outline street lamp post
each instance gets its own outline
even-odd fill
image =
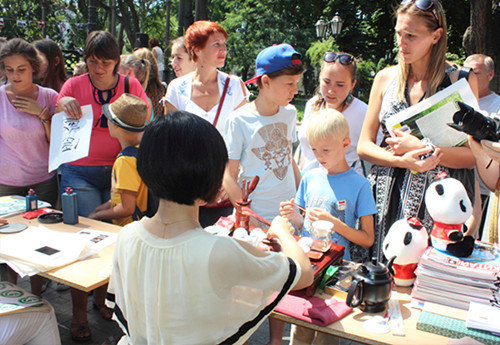
[[[331,36],[337,36],[341,31],[343,23],[342,19],[337,12],[333,18],[327,23],[322,16],[315,24],[317,37],[321,39],[325,39]]]

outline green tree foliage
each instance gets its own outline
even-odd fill
[[[400,1],[372,0],[225,0],[207,1],[208,19],[220,23],[228,32],[228,57],[225,70],[238,74],[245,80],[253,74],[254,61],[259,51],[272,44],[289,43],[302,54],[307,70],[304,76],[304,86],[308,93],[312,93],[317,84],[317,72],[320,47],[332,40],[321,42],[316,38],[314,25],[321,15],[328,21],[338,12],[344,22],[342,31],[334,40],[335,45],[328,48],[343,51],[354,55],[360,62],[359,91],[364,94],[371,80],[370,76],[381,68],[394,63],[397,55],[394,32],[394,11]],[[116,0],[117,8],[116,37],[123,37],[124,53],[132,50],[135,32],[144,32],[165,42],[166,5],[168,0]],[[30,41],[41,37],[41,29],[37,27],[37,22],[41,17],[41,2],[37,0],[2,0],[0,16],[4,18],[5,26],[0,35],[7,37],[22,37]],[[76,23],[88,23],[88,0],[45,0],[47,7],[46,29],[49,37],[61,41],[61,36],[57,24],[65,21],[73,24],[68,43],[76,47],[82,47],[88,30],[76,29]],[[470,0],[443,1],[448,21],[448,52],[459,61],[465,57],[462,46],[462,37],[469,23]],[[110,30],[111,9],[109,0],[97,0],[98,8],[96,22],[99,29]],[[170,39],[176,38],[179,0],[171,2]],[[29,20],[25,28],[17,27],[15,19]]]

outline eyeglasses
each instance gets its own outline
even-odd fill
[[[426,12],[432,12],[433,15],[437,22],[439,27],[439,21],[436,10],[435,11],[434,1],[432,0],[403,0],[400,5],[404,5],[411,2],[413,3],[414,2],[416,7],[420,10]]]
[[[326,52],[323,57],[323,60],[330,63],[335,61],[338,59],[341,64],[344,65],[350,65],[353,63],[354,59],[355,58],[351,55],[347,54],[338,54],[334,52]]]

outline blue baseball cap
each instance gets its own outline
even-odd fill
[[[256,76],[246,81],[245,84],[255,83],[261,75],[272,73],[290,66],[301,64],[301,56],[290,44],[280,44],[278,45],[274,45],[266,48],[259,53],[256,59]]]

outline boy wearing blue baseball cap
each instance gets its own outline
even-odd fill
[[[223,184],[233,204],[242,196],[241,180],[251,181],[254,176],[260,176],[260,181],[252,195],[251,209],[264,218],[270,221],[279,213],[280,201],[287,200],[293,196],[300,181],[300,172],[292,156],[292,143],[297,141],[296,130],[296,110],[294,106],[289,104],[297,92],[297,85],[304,70],[301,60],[301,55],[288,44],[270,46],[259,53],[256,60],[256,76],[245,83],[257,83],[260,92],[255,100],[235,110],[228,118],[225,129],[225,138],[229,156],[229,161],[227,166]]]
[[[270,221],[279,214],[280,202],[292,198],[295,194],[301,177],[299,169],[292,155],[292,143],[297,142],[296,125],[296,108],[289,103],[297,93],[297,85],[304,70],[301,60],[301,56],[290,44],[280,44],[266,48],[259,53],[256,60],[256,76],[244,83],[257,83],[260,92],[255,100],[235,110],[227,120],[225,128],[225,138],[229,158],[224,177],[223,186],[233,204],[242,197],[242,180],[251,181],[255,175],[260,177],[257,187],[251,195],[251,209],[259,215]],[[271,318],[270,331],[270,344],[281,344],[285,323]]]

